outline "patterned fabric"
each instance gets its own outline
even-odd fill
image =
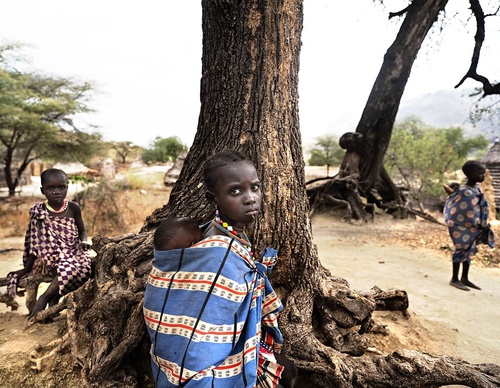
[[[26,263],[27,257],[31,254],[37,257],[31,273],[49,273],[56,271],[58,277],[59,293],[64,295],[76,289],[89,278],[91,271],[91,259],[89,253],[80,249],[79,244],[79,234],[74,218],[50,216],[43,203],[37,203],[30,210],[30,221],[26,232],[23,259],[23,263]]]
[[[452,262],[459,263],[465,261],[470,261],[472,256],[477,252],[477,244],[482,242],[487,243],[492,249],[494,246],[494,235],[490,228],[487,229],[487,237],[483,236],[483,232],[488,225],[488,218],[489,212],[488,203],[480,189],[479,186],[471,187],[464,185],[456,191],[449,195],[445,203],[444,210],[444,219],[448,227],[450,236],[454,245],[454,251],[452,257]]]
[[[254,262],[246,249],[237,240],[224,236],[211,236],[188,248],[154,252],[153,267],[148,279],[144,300],[144,318],[152,344],[151,355],[153,374],[158,387],[255,387],[257,383],[258,368],[269,387],[275,386],[283,368],[271,360],[266,360],[260,356],[260,338],[264,332],[272,349],[278,350],[283,339],[277,325],[276,313],[282,309],[282,305],[271,286],[267,276],[276,261],[276,251],[267,247],[259,262]]]

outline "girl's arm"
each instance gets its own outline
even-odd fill
[[[70,202],[70,206],[72,207],[73,214],[77,228],[79,236],[80,244],[81,249],[86,250],[90,249],[91,244],[87,240],[88,237],[85,229],[84,222],[82,217],[81,210],[80,206],[75,202]]]
[[[32,271],[33,266],[36,259],[36,255],[31,254],[27,256],[27,257],[23,268],[19,270],[10,272],[7,275],[7,277],[14,276],[12,275],[17,275],[19,279],[21,278]]]

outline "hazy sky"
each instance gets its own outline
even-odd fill
[[[95,82],[98,92],[92,105],[98,112],[85,118],[89,124],[98,125],[106,140],[130,140],[146,147],[155,137],[178,136],[185,144],[191,145],[196,130],[200,105],[199,94],[201,71],[201,2],[189,0],[177,1],[153,0],[45,0],[0,0],[0,38],[3,43],[17,41],[32,45],[28,52],[35,69],[58,76],[67,76]],[[387,20],[388,11],[398,10],[406,2],[399,0],[386,1],[387,9],[374,5],[372,0],[341,1],[329,0],[304,0],[304,23],[299,81],[299,96],[301,128],[304,145],[311,144],[317,136],[329,133],[340,134],[356,128],[333,128],[335,118],[345,115],[360,116],[387,49],[394,39],[400,23]],[[452,89],[467,70],[473,45],[473,35],[469,35],[458,18],[454,18],[453,33],[428,37],[413,70],[403,98],[409,98],[443,89]],[[480,68],[492,75],[495,62],[486,46]],[[469,7],[467,0],[455,0],[452,4],[465,10]],[[469,81],[465,87],[476,85]]]

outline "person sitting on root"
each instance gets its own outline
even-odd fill
[[[186,217],[171,217],[162,221],[156,230],[155,229],[153,244],[154,242],[154,249],[160,251],[175,249],[187,248],[191,246],[202,239],[202,232],[198,224],[194,219]]]
[[[33,306],[27,306],[29,311],[28,319],[32,318],[39,312],[58,303],[60,297],[76,289],[90,277],[91,271],[91,259],[88,251],[91,245],[87,240],[87,235],[81,213],[81,209],[77,203],[66,200],[68,185],[67,175],[63,170],[50,168],[41,173],[41,192],[47,199],[32,206],[29,212],[30,218],[25,237],[22,269],[8,273],[9,280],[9,293],[15,296],[18,281],[29,274],[39,273],[52,275],[53,279],[47,289],[38,299]]]
[[[448,227],[450,236],[454,245],[454,251],[452,257],[452,278],[449,284],[464,291],[469,291],[469,287],[480,290],[481,288],[470,281],[468,277],[471,259],[477,252],[477,244],[488,244],[492,249],[494,245],[494,235],[488,222],[489,209],[487,200],[477,183],[484,182],[486,167],[478,161],[468,161],[463,165],[462,170],[467,178],[466,184],[454,189],[447,198],[444,207],[444,219]],[[462,275],[460,280],[458,276],[461,262],[462,264]]]
[[[143,308],[145,323],[151,342],[150,354],[153,378],[157,387],[240,387],[251,388],[256,386],[293,388],[297,377],[297,368],[293,362],[280,354],[283,338],[278,326],[277,315],[283,308],[267,277],[277,260],[277,251],[267,247],[260,255],[256,255],[250,239],[244,230],[255,222],[261,208],[262,196],[261,185],[255,166],[245,155],[233,150],[227,150],[211,156],[206,162],[203,173],[206,197],[213,206],[213,218],[201,226],[203,238],[188,248],[160,251],[155,249],[151,272],[146,285]]]

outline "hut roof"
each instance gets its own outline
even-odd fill
[[[491,164],[500,164],[500,139],[496,138],[494,143],[490,149],[487,153],[480,161],[486,165]]]

